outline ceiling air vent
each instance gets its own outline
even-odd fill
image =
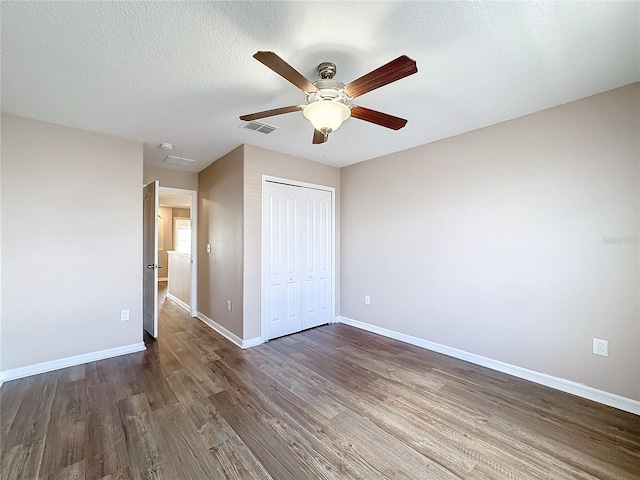
[[[179,166],[186,166],[191,164],[196,160],[186,158],[169,155],[163,161],[163,163]]]
[[[265,134],[269,134],[279,128],[279,127],[274,126],[259,122],[255,121],[249,121],[241,123],[240,127],[242,128],[251,130]]]

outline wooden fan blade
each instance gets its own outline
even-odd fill
[[[245,121],[249,121],[267,117],[272,116],[293,112],[301,110],[301,106],[290,106],[269,110],[240,116],[239,118]]]
[[[353,81],[346,86],[344,90],[352,99],[378,88],[413,74],[417,72],[417,66],[415,61],[404,55]]]
[[[394,130],[398,130],[406,126],[407,120],[384,113],[359,106],[355,106],[351,108],[351,117],[377,124]]]
[[[313,142],[313,144],[321,144],[325,142],[326,138],[324,134],[323,133],[319,131],[314,129]]]
[[[258,51],[253,57],[303,91],[307,93],[317,92],[317,88],[305,77],[277,55],[273,52]]]

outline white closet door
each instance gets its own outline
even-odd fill
[[[331,322],[331,192],[300,187],[302,199],[301,231],[302,235],[301,243],[302,257],[301,265],[302,269],[302,330]]]
[[[262,295],[262,315],[265,340],[296,332],[302,330],[301,311],[301,282],[300,205],[301,197],[299,188],[281,184],[266,182],[263,194],[263,245],[262,274],[263,282]]]

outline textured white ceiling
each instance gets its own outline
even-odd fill
[[[145,142],[145,163],[160,166],[167,153],[157,147],[162,142],[174,143],[173,155],[195,159],[194,165],[176,169],[198,171],[239,145],[247,143],[337,166],[344,166],[510,119],[640,80],[640,2],[146,2],[1,2],[2,110],[9,113],[98,132],[112,134]],[[272,50],[313,81],[317,79],[315,68],[322,60],[337,63],[337,79],[347,83],[404,53],[418,62],[418,73],[358,98],[357,104],[409,119],[407,126],[398,132],[351,118],[329,138],[325,159],[322,145],[311,145],[312,127],[299,112],[264,119],[281,128],[268,136],[239,128],[238,115],[306,102],[303,93],[251,57],[258,50]]]

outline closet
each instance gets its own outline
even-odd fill
[[[332,322],[332,262],[333,252],[332,237],[332,191],[274,182],[265,180],[263,187],[262,270],[261,316],[264,340],[286,335]]]

